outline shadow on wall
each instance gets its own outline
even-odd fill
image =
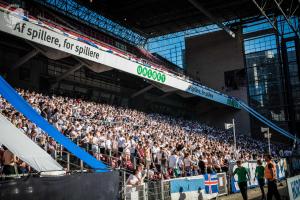
[[[183,187],[180,187],[179,192],[180,193],[179,200],[185,200],[186,199],[186,195],[187,194],[183,193]]]
[[[198,195],[198,200],[203,200],[203,198],[204,200],[203,195],[201,191],[201,187],[198,188],[199,197]]]
[[[185,193],[183,191],[183,187],[180,187],[179,192],[180,193],[179,200],[185,200],[187,198]],[[198,200],[203,200],[203,195],[201,191],[201,187],[199,187],[198,192],[199,193]]]

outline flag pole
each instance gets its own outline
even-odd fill
[[[235,124],[234,117],[232,121],[233,126],[233,130],[234,140],[234,152],[235,159],[236,161],[237,157],[236,154],[237,156],[236,147],[236,137],[235,128]]]
[[[268,140],[269,154],[269,155],[273,155],[271,153],[270,140],[270,136],[269,127],[267,128]]]

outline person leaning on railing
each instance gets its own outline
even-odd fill
[[[133,171],[135,172],[129,176],[126,182],[126,185],[135,186],[140,185],[142,182],[142,180],[139,176],[139,170],[137,169]]]

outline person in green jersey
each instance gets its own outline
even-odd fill
[[[247,191],[247,182],[250,178],[249,174],[246,168],[241,165],[242,163],[239,159],[236,163],[238,167],[235,169],[233,175],[237,174],[238,178],[238,185],[240,189],[242,196],[244,200],[248,200]]]
[[[257,178],[258,184],[259,185],[262,195],[262,200],[266,199],[265,198],[264,186],[265,184],[264,173],[265,169],[263,165],[262,167],[262,162],[261,160],[257,160],[257,166],[255,170],[255,175],[254,182],[256,177],[256,180]]]

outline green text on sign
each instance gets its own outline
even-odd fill
[[[237,108],[239,108],[240,107],[236,100],[232,99],[229,99],[228,97],[227,101],[227,105]]]
[[[158,81],[164,83],[166,81],[166,77],[165,74],[162,73],[155,70],[151,69],[147,67],[144,67],[140,65],[137,68],[137,72],[138,74],[153,80],[156,81]]]

